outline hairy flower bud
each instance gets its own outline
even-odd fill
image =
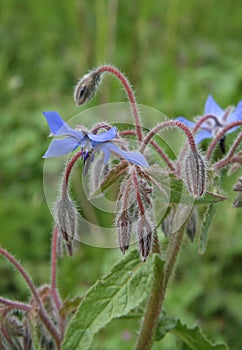
[[[203,195],[205,191],[205,182],[206,178],[205,163],[202,157],[198,152],[194,151],[191,151],[185,159],[183,165],[183,171],[182,176],[185,183],[190,193],[192,193],[194,197],[199,197]]]
[[[119,246],[123,254],[129,247],[131,234],[132,226],[132,222],[126,210],[124,210],[118,217],[116,223],[117,232],[118,234]]]
[[[93,98],[101,82],[101,73],[95,71],[91,71],[91,72],[83,76],[79,81],[75,88],[74,93],[74,99],[77,105],[81,105],[85,103],[86,103]]]
[[[72,201],[69,200],[69,198],[64,198],[59,201],[56,206],[56,216],[58,227],[59,230],[63,237],[66,242],[69,253],[72,255],[72,242],[75,235],[76,230],[77,226],[77,212],[75,207]]]
[[[151,220],[145,215],[139,219],[135,229],[139,247],[140,253],[143,259],[145,262],[150,252],[152,245],[153,236],[154,230],[154,226]]]

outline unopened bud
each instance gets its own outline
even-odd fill
[[[117,232],[118,234],[119,246],[123,254],[129,248],[131,233],[132,226],[132,222],[126,210],[125,209],[117,219],[116,224]]]
[[[77,212],[75,207],[72,201],[71,201],[67,198],[63,199],[62,199],[57,203],[56,208],[56,214],[58,227],[63,237],[66,242],[68,250],[70,255],[72,255],[72,242],[75,235],[76,230],[77,226]]]
[[[136,235],[138,239],[138,244],[141,256],[142,256],[144,262],[147,258],[150,252],[152,245],[153,235],[154,231],[154,227],[151,221],[151,220],[148,219],[146,215],[143,215],[139,220],[136,226]]]
[[[186,232],[187,235],[191,241],[192,242],[193,242],[195,237],[196,231],[196,223],[197,219],[195,211],[193,210],[189,216],[187,221]]]
[[[203,195],[205,191],[205,182],[206,178],[205,163],[202,157],[199,153],[195,151],[191,151],[185,159],[183,166],[183,179],[190,193],[192,193],[195,197],[199,197]]]
[[[101,73],[95,71],[91,71],[91,72],[83,76],[79,81],[75,88],[74,93],[74,99],[77,105],[81,105],[88,102],[88,101],[92,99],[96,92],[101,82]]]

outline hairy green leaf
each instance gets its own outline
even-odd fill
[[[180,320],[178,320],[176,326],[172,331],[172,333],[179,337],[188,347],[189,349],[194,350],[228,350],[228,348],[226,344],[219,342],[221,343],[216,343],[214,344],[209,340],[207,338],[203,333],[201,329],[197,326],[192,326],[194,327],[188,328],[186,325],[182,324]]]
[[[217,343],[213,344],[203,333],[201,329],[196,325],[192,327],[189,327],[181,322],[178,318],[173,318],[175,317],[168,316],[163,312],[158,326],[156,336],[156,340],[161,340],[169,332],[170,332],[182,340],[186,347],[186,349],[195,350],[228,350],[227,344],[222,343]]]
[[[82,350],[89,349],[93,338],[96,333],[105,326],[113,319],[127,315],[132,310],[140,305],[148,296],[152,282],[154,269],[157,267],[157,264],[162,264],[160,257],[155,254],[145,263],[141,262],[139,255],[136,251],[133,251],[114,266],[111,272],[93,286],[88,292],[82,301],[76,313],[72,319],[67,330],[62,350]]]

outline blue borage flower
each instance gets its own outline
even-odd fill
[[[224,110],[218,105],[211,95],[209,95],[206,101],[204,111],[204,116],[211,116],[211,118],[207,119],[201,126],[195,137],[195,140],[197,144],[207,138],[211,138],[215,137],[218,132],[224,127],[232,123],[237,121],[242,120],[242,101],[239,102],[236,108],[229,107]],[[189,127],[192,128],[197,124],[183,117],[179,117],[175,119]],[[233,128],[226,132],[231,133],[237,129],[237,127]],[[197,120],[198,121],[201,117],[198,117]]]
[[[116,127],[112,127],[108,130],[97,134],[90,133],[79,129],[73,129],[66,123],[62,119],[58,113],[54,111],[43,112],[48,124],[51,132],[50,136],[57,137],[50,144],[48,149],[42,158],[47,158],[61,156],[70,153],[79,147],[83,148],[83,153],[82,157],[84,161],[90,156],[92,161],[94,158],[94,153],[101,151],[104,153],[104,163],[107,163],[110,157],[111,153],[113,153],[125,159],[131,163],[144,167],[149,167],[149,166],[144,156],[139,151],[126,151],[119,148],[113,141],[117,135],[117,131]]]

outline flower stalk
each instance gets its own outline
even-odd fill
[[[188,142],[192,151],[197,152],[197,149],[195,141],[192,133],[187,126],[185,126],[182,122],[175,120],[168,120],[170,121],[166,121],[159,124],[151,130],[150,131],[146,136],[143,141],[139,149],[140,153],[143,153],[146,147],[151,140],[155,135],[157,133],[163,128],[172,127],[172,126],[180,129],[186,134]]]
[[[235,127],[238,126],[242,125],[242,120],[241,120],[230,123],[226,126],[218,133],[209,146],[207,151],[206,156],[207,160],[210,160],[213,152],[214,152],[216,146],[220,139],[224,136],[226,132]]]
[[[162,308],[167,287],[171,276],[174,271],[175,265],[182,243],[186,222],[176,232],[172,234],[167,251],[166,256],[164,268],[156,268],[154,272],[154,278],[149,300],[148,301],[147,306],[142,323],[135,349],[138,350],[150,350],[152,346],[155,333],[157,327],[159,322],[159,319]]]
[[[139,143],[141,143],[143,138],[141,124],[139,113],[138,109],[137,104],[133,90],[128,80],[123,73],[122,73],[116,68],[110,65],[104,65],[99,67],[96,71],[99,73],[106,73],[106,72],[110,73],[116,77],[122,84],[124,88],[127,95],[134,118],[135,123],[136,127],[136,130]]]

